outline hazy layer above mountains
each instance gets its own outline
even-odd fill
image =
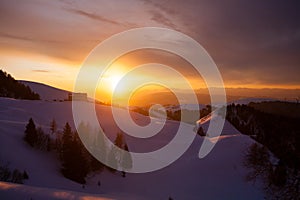
[[[226,92],[227,102],[230,102],[242,99],[249,98],[271,99],[280,100],[299,101],[300,97],[300,89],[260,89],[238,88],[226,88]],[[172,104],[177,105],[178,103],[177,99],[176,99],[174,94],[169,91],[165,90],[166,91],[160,90],[162,91],[143,91],[143,93],[139,93],[133,96],[131,103],[137,106],[147,105],[156,103],[165,104]],[[195,91],[197,95],[198,100],[200,104],[210,104],[210,96],[207,89],[199,89]],[[191,104],[190,100],[193,94],[190,92],[183,90],[175,90],[178,96],[180,96],[184,104]]]
[[[300,97],[300,89],[260,89],[238,88],[226,88],[226,94],[228,102],[234,101],[246,98],[252,98],[273,99],[282,100],[299,101]],[[136,106],[145,106],[157,103],[165,105],[169,104],[178,105],[179,103],[175,95],[168,90],[144,90],[141,92],[135,93],[130,101],[131,105]],[[39,93],[42,100],[54,100],[52,99],[62,100],[67,99],[68,91],[61,89],[54,88],[50,86],[39,83],[32,82],[26,81],[21,81],[23,84],[27,85],[35,92]],[[210,97],[207,89],[199,89],[194,92],[196,92],[199,104],[210,104]],[[185,90],[181,90],[173,89],[180,98],[182,100],[181,104],[189,104],[194,103],[190,101],[193,94],[190,92]],[[116,100],[117,103],[122,104],[125,100],[121,98]]]

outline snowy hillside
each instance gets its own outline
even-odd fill
[[[66,200],[70,199],[77,200],[84,199],[89,200],[87,199],[100,200],[110,200],[113,198],[103,197],[99,197],[95,195],[71,191],[55,189],[53,188],[44,188],[31,186],[16,184],[4,182],[0,182],[0,195],[1,199],[33,199],[54,200]]]
[[[25,85],[29,86],[32,90],[40,95],[41,100],[48,100],[50,101],[55,100],[64,100],[68,98],[68,91],[60,89],[53,87],[40,83],[35,82],[27,81],[20,80],[19,82],[23,83]]]
[[[107,171],[97,174],[89,175],[85,188],[78,184],[63,177],[60,172],[60,164],[52,153],[34,150],[27,144],[23,140],[25,126],[30,116],[33,118],[38,126],[42,126],[44,130],[49,132],[50,119],[55,118],[61,130],[65,122],[72,122],[71,102],[24,101],[5,98],[0,98],[0,155],[1,163],[9,163],[9,167],[27,171],[29,175],[29,180],[25,181],[25,185],[32,186],[21,189],[14,189],[10,186],[0,185],[0,197],[9,197],[28,194],[33,197],[39,197],[44,194],[46,198],[54,197],[48,194],[53,194],[55,190],[66,190],[65,194],[68,198],[70,194],[77,196],[78,192],[91,194],[102,197],[109,197],[115,199],[156,199],[167,199],[171,197],[175,199],[255,199],[262,199],[263,193],[249,183],[245,182],[245,178],[247,171],[242,164],[243,156],[246,148],[255,141],[246,136],[242,135],[227,122],[225,124],[224,132],[219,141],[211,153],[203,159],[198,159],[198,154],[203,138],[197,136],[192,145],[179,160],[167,167],[155,172],[140,174],[127,174],[124,179],[119,172],[113,174]],[[179,122],[167,121],[165,127],[159,134],[144,142],[139,142],[134,138],[127,136],[126,140],[131,150],[136,151],[150,151],[166,144],[174,135]],[[114,138],[118,129],[111,121],[110,107],[98,105],[96,107],[100,117],[105,115],[101,122],[109,137]],[[137,113],[132,113],[133,119],[139,124],[147,124],[148,118]],[[185,124],[186,134],[194,134],[192,125]],[[49,188],[55,189],[39,189],[39,191],[48,191],[35,193],[36,187]],[[96,184],[101,179],[101,188]],[[66,191],[75,191],[70,193]]]

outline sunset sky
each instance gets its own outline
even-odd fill
[[[69,0],[51,1],[29,0],[22,1],[12,0],[0,0],[0,68],[10,73],[17,79],[37,81],[61,88],[71,90],[78,71],[82,63],[92,49],[102,41],[114,34],[133,28],[149,26],[165,27],[177,30],[193,38],[201,44],[213,58],[223,77],[226,87],[273,88],[300,88],[300,5],[299,1],[259,0],[230,0],[226,1],[198,0],[149,1],[145,0],[105,0],[83,1]],[[152,51],[128,56],[119,62],[120,65],[131,65],[149,62],[153,59],[171,65],[180,65],[187,75],[193,77],[193,72],[188,70],[187,64],[175,57],[169,60]],[[118,71],[116,76],[111,77],[114,83],[118,77]],[[195,88],[204,86],[200,81]],[[160,76],[168,75],[161,71]],[[199,80],[195,77],[194,82]]]

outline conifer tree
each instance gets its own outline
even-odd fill
[[[54,134],[57,130],[57,124],[55,120],[56,119],[53,119],[50,124],[51,135],[52,134]]]
[[[72,153],[74,156],[73,162],[74,162],[73,166],[74,174],[73,173],[74,179],[72,179],[80,183],[86,183],[85,178],[89,171],[90,166],[89,165],[89,159],[86,157],[90,155],[82,143],[77,132],[74,133]]]
[[[91,169],[95,171],[100,170],[102,170],[104,166],[102,163],[103,161],[105,164],[105,162],[107,158],[107,145],[105,139],[104,133],[103,132],[99,130],[99,131],[94,133],[95,135],[92,152],[93,150],[93,155],[91,161]],[[98,160],[99,158],[102,162],[101,162]]]
[[[123,134],[122,133],[118,133],[116,138],[114,142],[114,144],[120,148],[124,147],[123,146],[124,141],[123,140]]]
[[[74,171],[72,171],[72,168],[74,164],[74,156],[76,155],[72,155],[72,139],[73,141],[72,135],[72,131],[70,126],[67,122],[66,124],[63,131],[62,142],[62,149],[60,153],[61,153],[62,165],[62,172],[65,177],[71,179],[74,173]]]
[[[32,118],[30,118],[28,124],[26,125],[25,134],[24,140],[31,146],[33,147],[36,144],[37,140],[37,132],[36,127]]]
[[[67,122],[66,124],[63,131],[62,144],[62,150],[61,154],[62,162],[62,172],[65,177],[72,180],[77,182],[83,184],[87,181],[85,181],[85,176],[86,176],[89,170],[88,161],[84,155],[84,151],[85,149],[77,133],[73,133],[69,124]]]
[[[124,170],[128,170],[132,168],[132,159],[131,155],[129,151],[128,145],[126,143],[124,146],[124,151],[122,156],[121,165],[122,169]],[[123,170],[123,177],[125,177],[125,173]]]
[[[118,167],[118,162],[116,157],[117,155],[116,151],[116,147],[114,146],[113,145],[109,153],[108,154],[107,162],[109,165],[110,166],[109,169],[110,170],[113,172],[115,172]]]

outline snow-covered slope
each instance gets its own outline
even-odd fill
[[[176,199],[263,199],[263,193],[245,180],[247,172],[242,163],[244,154],[248,146],[255,142],[247,136],[242,135],[226,121],[223,134],[227,137],[222,137],[208,156],[202,159],[198,159],[198,153],[204,138],[197,136],[189,149],[175,162],[169,166],[155,172],[139,174],[127,174],[124,179],[119,172],[113,174],[107,171],[89,176],[85,188],[76,183],[64,178],[60,172],[60,164],[54,154],[40,151],[33,149],[23,141],[24,131],[28,119],[32,117],[38,126],[42,126],[45,132],[49,132],[50,121],[55,118],[61,130],[65,122],[72,122],[71,102],[57,102],[17,100],[5,98],[0,98],[0,163],[9,163],[9,167],[27,171],[29,175],[29,180],[25,181],[25,185],[13,190],[14,186],[0,184],[0,199],[26,199],[30,198],[37,199],[58,199],[53,194],[61,194],[66,199],[92,199],[96,196],[105,198],[120,199],[166,199],[170,197]],[[178,122],[167,120],[165,126],[159,134],[142,141],[132,137],[125,136],[130,150],[140,152],[153,150],[161,147],[169,142],[173,138],[178,126]],[[104,129],[110,138],[114,138],[119,130],[111,120],[112,116],[109,106],[96,105],[96,109]],[[137,113],[132,113],[132,117],[140,126],[149,123],[149,118]],[[194,134],[193,125],[185,124],[186,134]],[[101,186],[96,185],[101,179]]]
[[[57,100],[64,100],[68,98],[68,91],[60,89],[47,85],[40,83],[28,81],[19,80],[21,81],[18,81],[30,87],[32,90],[40,95],[41,100],[50,100],[48,101]]]
[[[97,200],[111,200],[114,198],[106,197],[101,197],[91,194],[76,192],[73,191],[61,190],[53,188],[45,188],[23,185],[4,182],[0,182],[0,195],[1,199],[8,199],[12,200],[17,199],[33,199],[54,200],[70,200],[68,199],[77,200],[90,200],[88,199]]]

